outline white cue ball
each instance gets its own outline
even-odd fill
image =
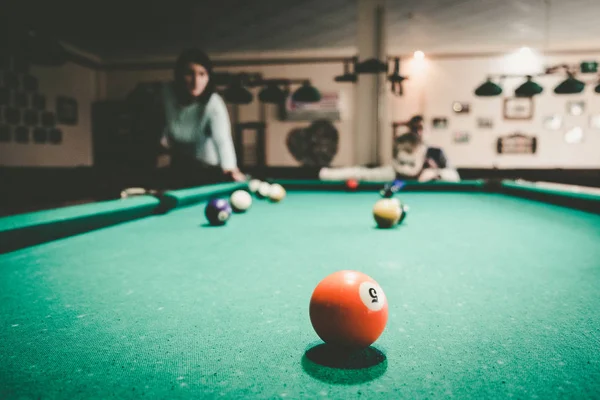
[[[230,197],[230,203],[234,212],[244,212],[250,208],[252,204],[252,197],[247,191],[243,190],[235,190]]]
[[[282,185],[278,184],[272,184],[271,187],[269,195],[269,199],[273,202],[278,202],[282,201],[285,197],[286,196],[286,192]]]
[[[269,197],[271,186],[272,185],[267,182],[261,182],[257,191],[257,194],[259,198],[265,198]]]
[[[248,185],[250,192],[255,193],[257,192],[261,183],[261,181],[257,179],[251,179],[248,184]]]

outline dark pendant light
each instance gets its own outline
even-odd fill
[[[532,97],[539,94],[543,92],[543,88],[538,84],[532,81],[532,76],[527,76],[526,82],[519,86],[515,91],[515,95],[518,97]]]
[[[585,86],[584,82],[578,80],[574,77],[572,73],[568,73],[568,78],[562,82],[554,89],[554,93],[559,94],[576,94],[580,93],[584,90]]]
[[[308,103],[313,103],[321,101],[321,94],[316,88],[311,85],[309,81],[305,81],[300,88],[295,91],[292,96],[292,99],[297,102]]]
[[[493,82],[492,82],[491,78],[487,78],[485,82],[475,89],[475,95],[477,96],[484,97],[488,97],[497,96],[501,94],[503,90],[502,87]]]
[[[580,71],[583,73],[596,73],[598,70],[598,62],[594,61],[584,61],[580,63]]]
[[[238,82],[231,84],[224,92],[224,96],[225,100],[229,103],[236,104],[248,104],[252,102],[253,98],[252,93],[245,88]]]
[[[260,101],[264,103],[276,104],[280,104],[284,102],[286,96],[285,92],[281,90],[277,84],[270,82],[268,82],[266,86],[260,91],[258,96]]]

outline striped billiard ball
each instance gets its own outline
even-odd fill
[[[218,198],[220,199],[213,199],[209,201],[205,209],[205,215],[210,224],[214,226],[218,226],[225,225],[230,218],[232,213],[232,209],[228,201],[225,199]]]

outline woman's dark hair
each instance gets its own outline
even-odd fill
[[[418,124],[416,123],[421,123],[423,121],[423,117],[420,115],[414,115],[409,121],[409,125]]]
[[[423,123],[423,117],[420,115],[415,115],[408,121],[407,125],[410,129],[411,131],[415,131],[418,127],[419,125]]]
[[[206,87],[200,96],[195,100],[197,101],[206,104],[216,89],[212,78],[213,70],[212,62],[206,53],[201,50],[195,48],[191,48],[183,51],[179,56],[176,62],[174,70],[175,87],[179,98],[184,99],[189,96],[186,89],[184,78],[184,76],[187,71],[187,67],[190,63],[202,65],[206,69],[208,76],[208,82]]]
[[[401,135],[395,139],[395,143],[398,145],[405,144],[409,144],[413,146],[417,145],[421,142],[421,138],[416,134],[412,132],[408,132]]]

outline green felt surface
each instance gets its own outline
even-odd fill
[[[465,180],[458,182],[430,181],[431,182],[404,181],[403,191],[480,191],[484,189],[484,180]],[[317,190],[346,191],[346,181],[342,180],[338,181],[312,180],[277,180],[276,182],[281,184],[289,190]],[[386,184],[391,183],[387,181],[360,181],[356,191],[378,191]]]
[[[141,208],[145,210],[150,210],[147,214],[151,214],[151,209],[157,205],[158,200],[150,196],[138,196],[132,198],[93,203],[83,204],[60,208],[15,215],[0,218],[0,232],[6,232],[33,226],[40,225],[54,224],[92,215],[103,216],[124,210]]]
[[[600,194],[581,192],[577,191],[578,187],[574,186],[572,190],[545,187],[541,186],[536,186],[536,184],[532,182],[520,182],[506,181],[501,184],[507,188],[540,193],[543,194],[572,197],[571,198],[600,202]]]
[[[157,208],[159,202],[156,198],[149,196],[139,196],[132,198],[115,200],[79,205],[16,215],[0,218],[0,252],[4,252],[92,230],[148,216]]]
[[[235,190],[240,189],[247,189],[247,183],[222,183],[206,186],[169,191],[165,193],[166,197],[172,199],[175,207],[179,207],[188,206],[208,199],[212,196],[219,196],[226,197]]]
[[[344,194],[296,191],[278,205],[256,200],[249,214],[235,215],[226,227],[207,227],[200,204],[0,255],[0,398],[321,398],[577,398],[595,398],[600,389],[600,216],[497,194],[473,193],[403,193],[401,197],[411,208],[404,225],[391,231],[375,229],[371,214],[375,193]],[[374,277],[386,292],[390,309],[388,327],[375,345],[377,364],[369,368],[344,370],[317,365],[305,353],[321,343],[309,324],[308,305],[312,290],[323,276],[341,269],[358,269]]]

